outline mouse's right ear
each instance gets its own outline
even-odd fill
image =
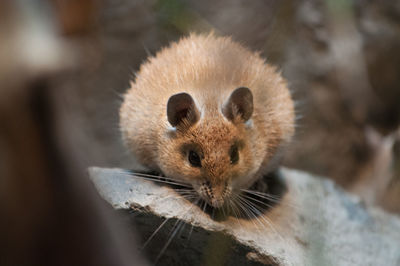
[[[188,126],[192,125],[198,121],[200,116],[198,110],[192,97],[187,93],[179,93],[171,96],[168,101],[167,106],[167,115],[169,123],[174,127],[182,126],[183,125]]]
[[[222,109],[222,113],[223,113],[225,117],[232,121],[237,117],[240,117],[243,122],[245,122],[251,118],[254,109],[253,102],[253,97],[252,93],[249,88],[245,87],[239,87],[232,92],[229,98]]]

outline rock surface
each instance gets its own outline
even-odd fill
[[[157,185],[155,182],[136,177],[121,169],[109,169],[93,167],[89,169],[89,175],[102,197],[116,209],[136,209],[130,216],[135,216],[135,222],[145,241],[152,243],[152,247],[146,246],[149,257],[159,256],[160,265],[170,264],[179,265],[341,265],[400,265],[400,220],[398,216],[388,214],[377,208],[365,208],[358,198],[343,191],[331,181],[323,178],[316,178],[306,173],[287,169],[280,170],[286,186],[286,191],[278,203],[254,219],[232,216],[222,219],[213,219],[211,215],[182,197],[170,187]],[[161,224],[161,229],[152,235]]]

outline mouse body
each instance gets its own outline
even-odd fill
[[[163,49],[142,64],[124,97],[123,103],[120,109],[120,126],[124,141],[139,163],[150,170],[160,172],[167,177],[190,184],[203,200],[215,208],[222,207],[232,196],[249,187],[262,176],[275,169],[283,151],[294,135],[295,119],[294,104],[286,82],[275,68],[265,62],[257,52],[253,52],[228,37],[218,37],[213,34],[204,35],[192,34]]]

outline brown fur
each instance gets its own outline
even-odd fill
[[[286,84],[282,77],[256,53],[250,51],[228,38],[193,34],[162,50],[142,65],[125,97],[120,113],[120,123],[124,140],[140,163],[152,170],[160,171],[169,177],[188,182],[204,197],[201,186],[209,180],[212,192],[221,202],[226,193],[248,187],[262,175],[271,170],[273,161],[281,148],[289,142],[294,132],[294,109],[292,100]],[[193,125],[175,129],[167,122],[166,105],[170,96],[184,91],[192,96],[200,113],[200,120]],[[250,120],[246,124],[238,117],[232,121],[226,119],[220,111],[234,89],[244,86],[251,90],[254,100],[254,110]],[[186,156],[182,150],[185,145],[192,145],[192,149],[199,149],[204,156],[201,168],[192,167],[188,162]],[[229,149],[234,142],[240,143],[239,162],[234,165],[230,164]]]

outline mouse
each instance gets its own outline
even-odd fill
[[[123,102],[120,108],[120,127],[124,143],[137,161],[148,170],[161,173],[168,178],[190,185],[202,200],[214,208],[221,208],[235,195],[250,187],[258,180],[278,167],[286,148],[292,139],[295,131],[295,113],[294,102],[286,81],[274,66],[267,63],[258,52],[252,51],[231,38],[209,34],[191,34],[163,48],[153,56],[149,57],[140,67],[123,98]]]

